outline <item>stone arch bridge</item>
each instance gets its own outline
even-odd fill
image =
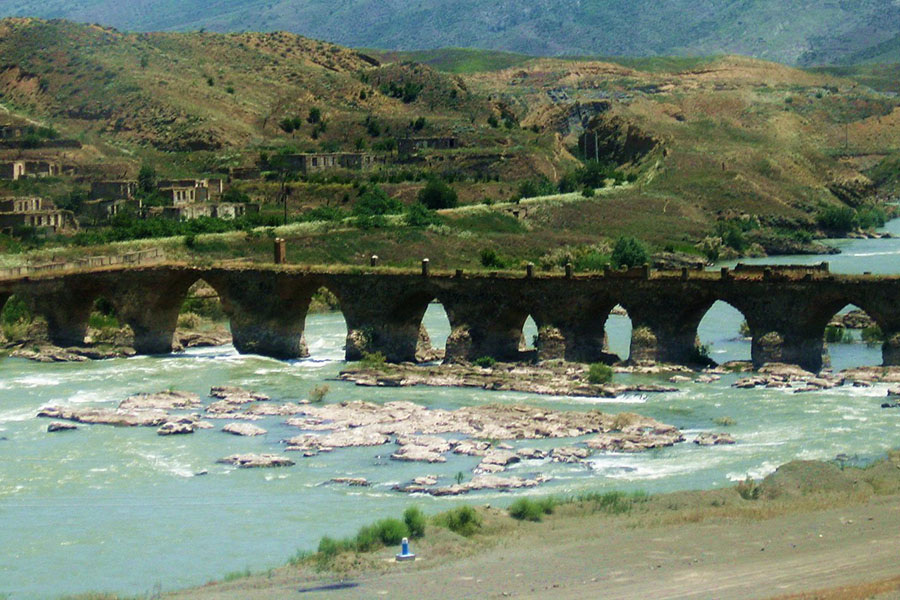
[[[530,314],[539,328],[536,350],[540,359],[562,358],[587,362],[604,360],[605,318],[617,304],[626,308],[633,324],[631,359],[690,364],[695,359],[699,321],[716,301],[725,301],[745,315],[752,338],[752,358],[755,366],[774,361],[792,363],[817,372],[823,364],[823,331],[834,314],[850,303],[864,309],[884,331],[883,364],[900,366],[900,277],[834,275],[821,268],[758,269],[666,272],[638,269],[591,275],[548,275],[529,273],[433,273],[382,268],[317,270],[305,267],[280,265],[198,267],[172,263],[145,267],[112,267],[0,280],[0,307],[13,294],[26,300],[35,313],[46,318],[51,341],[62,346],[82,345],[95,299],[103,296],[115,306],[120,321],[133,328],[137,352],[156,355],[171,352],[178,313],[192,285],[202,278],[218,292],[238,351],[286,359],[306,356],[304,326],[312,295],[323,286],[337,296],[348,328],[346,356],[351,361],[368,352],[382,352],[390,362],[414,361],[422,318],[431,301],[442,302],[452,327],[445,351],[447,361],[472,360],[485,355],[504,360],[519,358],[523,325]]]

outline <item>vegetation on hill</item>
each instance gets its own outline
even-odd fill
[[[899,109],[890,81],[893,69],[868,67],[805,71],[743,57],[621,59],[616,62],[502,57],[473,72],[472,52],[454,51],[442,64],[424,65],[398,55],[377,57],[288,34],[133,34],[63,21],[0,20],[0,52],[11,58],[0,71],[0,102],[19,116],[87,144],[69,155],[86,179],[136,177],[140,166],[154,168],[160,178],[224,174],[233,166],[256,166],[263,171],[259,181],[232,181],[229,197],[261,203],[261,215],[236,222],[157,226],[123,218],[74,238],[80,244],[103,244],[138,238],[190,235],[191,243],[171,242],[174,251],[213,258],[250,257],[269,261],[272,230],[288,238],[289,258],[294,261],[360,263],[377,253],[385,264],[411,265],[427,255],[435,268],[518,268],[528,261],[549,268],[597,269],[612,261],[613,244],[621,237],[636,238],[651,256],[662,251],[706,259],[749,254],[819,251],[813,240],[834,231],[834,213],[853,227],[875,227],[886,215],[878,196],[897,192]],[[386,164],[367,171],[290,172],[285,157],[293,152],[367,151],[380,155]],[[86,196],[87,185],[69,177],[0,183],[0,194],[46,196],[65,208],[78,209]],[[451,136],[457,147],[398,154],[399,141],[416,136]],[[28,239],[26,245],[73,242]]]

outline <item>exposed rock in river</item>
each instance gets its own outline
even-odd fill
[[[282,456],[273,454],[235,454],[218,460],[217,463],[230,464],[242,468],[262,468],[292,466],[295,464],[292,460]]]
[[[168,414],[160,410],[140,410],[131,412],[115,409],[92,407],[47,407],[40,410],[37,416],[72,421],[89,424],[103,424],[128,427],[137,426],[158,426],[168,421]]]
[[[408,364],[381,366],[377,369],[355,366],[340,373],[341,380],[352,381],[360,386],[381,387],[438,386],[445,387],[472,387],[495,391],[514,391],[548,395],[562,395],[584,397],[612,397],[631,392],[649,393],[677,391],[677,388],[650,384],[626,385],[609,384],[601,385],[592,384],[587,381],[587,369],[585,365],[555,361],[549,361],[536,366],[529,365],[498,363],[491,368],[483,368],[460,364],[433,366],[424,366]]]
[[[474,491],[488,489],[503,490],[524,488],[537,486],[549,480],[546,476],[539,476],[533,479],[526,479],[519,477],[500,477],[488,474],[479,474],[468,482],[442,487],[433,487],[426,485],[421,485],[415,482],[404,486],[395,486],[394,490],[409,493],[424,493],[435,496],[452,496],[464,494]]]
[[[195,430],[194,424],[187,422],[178,422],[170,421],[165,423],[157,429],[157,434],[161,436],[178,435],[192,434]]]
[[[261,393],[232,386],[213,386],[210,390],[210,397],[221,399],[231,404],[242,404],[254,402],[269,401],[270,397]]]
[[[75,425],[70,423],[56,422],[52,422],[48,425],[47,430],[49,432],[56,432],[77,430],[79,428]]]
[[[229,423],[223,427],[222,431],[234,435],[252,437],[266,434],[267,430],[249,423]]]
[[[731,445],[736,443],[734,439],[729,433],[719,433],[703,432],[697,436],[694,441],[695,444],[703,446],[724,445]]]
[[[155,393],[143,393],[131,396],[127,398],[119,404],[119,409],[124,411],[157,409],[158,410],[184,410],[197,408],[202,404],[198,395],[186,392],[172,391],[164,391]]]

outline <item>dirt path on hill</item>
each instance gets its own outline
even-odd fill
[[[441,564],[430,562],[427,556],[415,563],[400,565],[388,572],[365,575],[350,580],[357,588],[302,592],[298,590],[336,582],[332,579],[294,576],[283,573],[182,592],[172,597],[211,600],[241,599],[262,600],[296,597],[304,599],[417,599],[546,598],[555,600],[595,598],[655,598],[659,599],[718,598],[743,599],[768,598],[900,577],[900,497],[878,497],[866,504],[817,512],[786,515],[763,521],[727,520],[666,526],[628,527],[625,520],[590,516],[555,519],[539,524],[522,524],[512,536],[478,555]],[[892,598],[891,592],[878,598]]]

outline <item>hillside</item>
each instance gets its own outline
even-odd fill
[[[293,260],[357,263],[375,252],[388,264],[408,264],[428,255],[436,267],[480,264],[482,250],[494,250],[508,266],[528,260],[552,267],[569,255],[603,255],[619,235],[637,235],[658,251],[667,248],[698,254],[797,251],[822,232],[817,217],[827,206],[867,210],[876,197],[900,190],[895,168],[900,158],[900,105],[895,67],[836,67],[807,71],[745,57],[566,60],[461,50],[421,55],[434,66],[407,61],[409,54],[361,52],[288,34],[130,33],[64,21],[0,20],[0,106],[85,142],[85,159],[101,166],[123,165],[116,177],[150,163],[166,178],[228,172],[228,167],[258,164],[261,155],[283,151],[373,151],[387,157],[389,165],[379,171],[303,177],[286,185],[288,212],[296,220],[322,214],[334,222],[286,229]],[[357,227],[351,212],[369,184],[378,183],[391,196],[410,206],[431,176],[440,177],[457,191],[462,208],[444,212],[432,226],[402,227],[402,218]],[[223,257],[270,256],[266,237],[238,237],[190,249]],[[460,146],[402,159],[393,148],[408,135],[451,135]],[[233,184],[262,206],[266,218],[282,219],[277,180]],[[67,204],[67,182],[34,181],[29,187],[0,185],[0,193],[41,193]],[[585,184],[579,158],[596,158],[616,171]],[[312,108],[321,111],[320,121],[308,118]],[[300,129],[279,126],[287,118]]]
[[[542,56],[573,55],[610,55],[623,56],[739,54],[790,64],[832,64],[870,55],[897,58],[895,50],[886,54],[877,48],[893,39],[900,25],[900,5],[891,0],[858,0],[852,3],[829,0],[748,0],[723,2],[716,0],[607,0],[603,2],[510,0],[428,0],[412,3],[398,1],[350,0],[338,3],[315,0],[246,0],[238,3],[209,0],[137,0],[126,3],[103,0],[64,1],[60,0],[0,0],[0,16],[63,18],[98,23],[135,31],[200,30],[227,32],[284,30],[349,46],[404,50],[461,47],[502,50]]]

